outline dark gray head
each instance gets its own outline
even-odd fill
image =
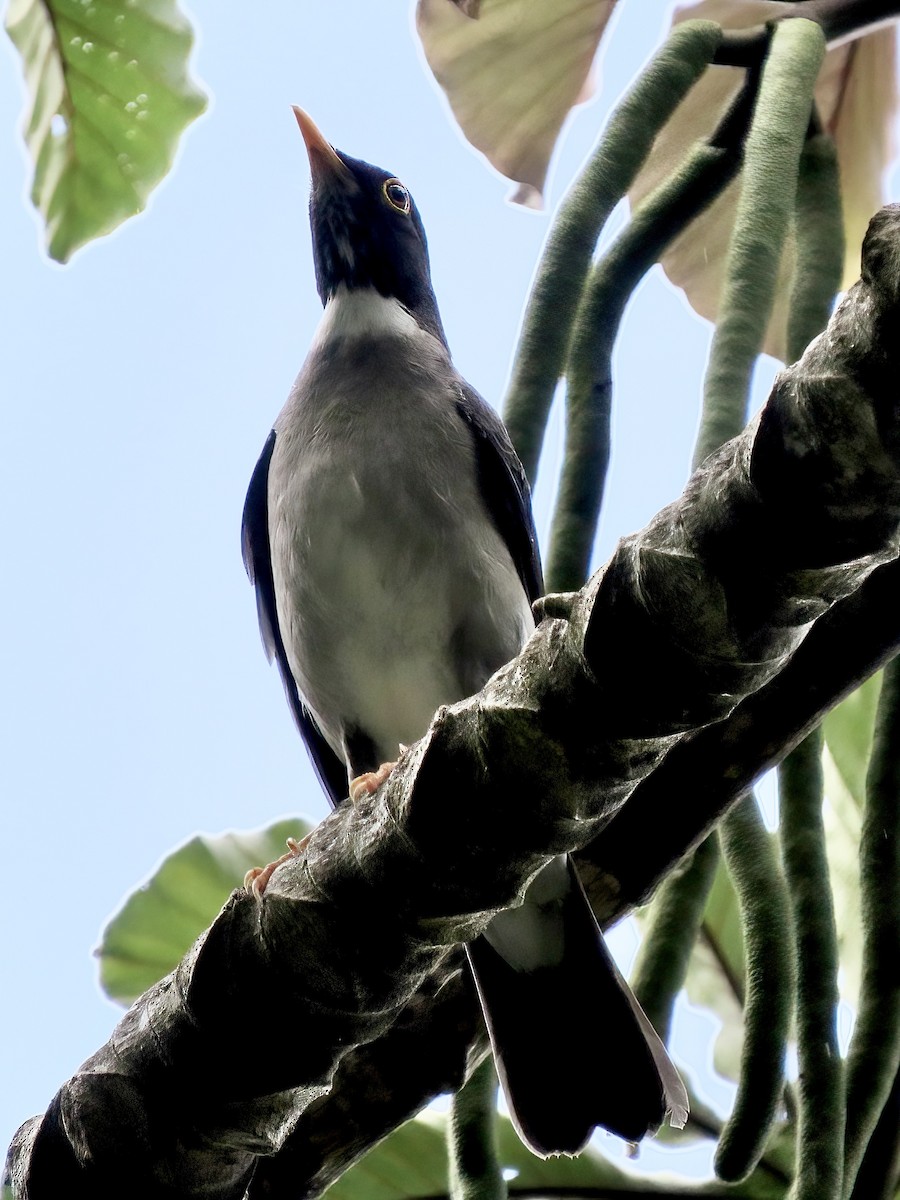
[[[383,296],[397,299],[415,318],[420,326],[446,342],[431,283],[426,234],[417,209],[405,185],[389,172],[333,149],[304,110],[293,108],[308,151],[312,179],[310,217],[317,288],[324,305],[342,285],[349,289],[374,288]]]

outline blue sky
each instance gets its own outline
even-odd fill
[[[27,196],[29,170],[19,132],[22,92],[16,53],[4,40],[0,76],[3,381],[0,485],[5,522],[6,585],[0,594],[0,785],[2,824],[4,985],[0,994],[0,1140],[4,1148],[21,1120],[44,1109],[58,1087],[108,1035],[120,1012],[99,994],[92,952],[104,922],[168,851],[194,833],[258,827],[292,812],[319,819],[327,810],[258,639],[253,597],[240,560],[238,528],[246,485],[262,444],[295,376],[320,313],[309,256],[306,155],[289,105],[302,104],[339,148],[395,171],[412,189],[429,233],[435,286],[451,347],[462,373],[494,404],[502,397],[521,312],[549,219],[505,204],[509,189],[461,139],[419,57],[406,4],[348,0],[338,6],[272,3],[257,25],[206,2],[192,8],[199,35],[193,68],[211,94],[210,110],[188,133],[174,171],[143,214],[60,268],[48,262]],[[678,494],[688,471],[709,329],[656,274],[632,301],[616,360],[615,458],[597,557]],[[662,0],[624,4],[604,60],[599,96],[570,120],[550,177],[550,213],[597,137],[607,109],[660,37],[666,6]],[[554,468],[544,467],[536,505],[542,532],[547,524]]]

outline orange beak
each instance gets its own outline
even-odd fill
[[[304,140],[308,154],[313,182],[323,181],[328,176],[338,176],[346,180],[353,177],[333,147],[325,138],[310,116],[303,109],[292,105],[294,114]]]

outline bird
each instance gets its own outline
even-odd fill
[[[454,368],[432,285],[426,236],[421,216],[407,186],[394,174],[334,149],[307,113],[294,107],[311,173],[310,217],[316,285],[324,310],[301,371],[270,433],[249,484],[242,520],[242,556],[256,595],[259,624],[266,655],[277,663],[290,707],[323,788],[334,806],[345,801],[351,787],[372,791],[390,771],[399,752],[424,735],[437,708],[476,693],[493,673],[517,655],[534,629],[533,604],[544,590],[528,482],[500,416]],[[578,1154],[598,1126],[635,1143],[665,1120],[684,1124],[688,1099],[677,1071],[609,954],[569,857],[553,858],[530,885],[520,906],[500,913],[466,949],[510,1115],[521,1140],[537,1155]],[[273,870],[299,848],[291,842],[284,858],[248,874],[248,884],[261,895]]]

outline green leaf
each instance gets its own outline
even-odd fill
[[[396,1130],[342,1176],[327,1192],[328,1200],[402,1200],[414,1197],[447,1194],[448,1185],[446,1140],[442,1120],[428,1115],[408,1122]]]
[[[824,734],[832,764],[859,809],[864,807],[866,774],[872,743],[876,710],[881,689],[882,673],[878,672],[866,681],[828,714],[823,723]]]
[[[648,1176],[639,1176],[623,1171],[605,1157],[594,1145],[590,1145],[576,1158],[561,1157],[541,1159],[534,1155],[522,1144],[508,1118],[501,1117],[498,1122],[498,1145],[500,1159],[504,1167],[517,1172],[510,1188],[538,1192],[543,1188],[559,1188],[576,1189],[580,1187],[615,1187],[622,1190],[647,1190]],[[598,1081],[598,1086],[609,1086],[608,1081]]]
[[[841,968],[838,979],[841,995],[851,1003],[857,1003],[861,971],[862,939],[862,922],[859,886],[859,849],[862,821],[862,813],[857,800],[846,783],[844,774],[836,765],[830,745],[826,744],[823,751],[823,765],[826,797],[823,812],[827,854],[830,872]]]
[[[206,108],[206,98],[187,76],[187,62],[193,39],[191,27],[172,0],[11,0],[6,19],[6,30],[22,56],[27,91],[31,101],[23,132],[35,167],[31,199],[45,218],[48,253],[63,263],[83,244],[107,233],[144,208],[151,191],[171,168],[181,131]]]
[[[446,1116],[428,1111],[396,1130],[337,1181],[327,1192],[328,1200],[412,1200],[416,1197],[446,1195],[448,1190],[446,1135]],[[614,1187],[617,1191],[647,1191],[647,1178],[624,1173],[591,1145],[577,1158],[560,1157],[543,1160],[531,1154],[521,1143],[508,1118],[500,1116],[498,1120],[498,1145],[500,1160],[506,1170],[516,1173],[509,1186],[512,1194],[518,1191],[538,1192],[542,1189],[579,1189]],[[651,1184],[650,1191],[670,1194],[667,1188],[658,1189]]]
[[[109,997],[126,1005],[174,969],[199,935],[211,924],[234,888],[241,886],[246,870],[277,859],[284,851],[287,836],[301,838],[310,827],[297,819],[287,819],[263,831],[228,833],[217,837],[197,835],[166,857],[147,882],[129,897],[107,925],[96,953],[100,961],[100,983]]]
[[[783,1200],[787,1190],[786,1181],[770,1168],[761,1167],[739,1186],[731,1187],[712,1181],[700,1184],[676,1183],[670,1173],[647,1174],[622,1170],[591,1144],[578,1158],[559,1157],[543,1160],[531,1154],[520,1142],[508,1118],[498,1117],[498,1147],[500,1160],[510,1178],[510,1196],[555,1194],[590,1195],[598,1199],[635,1193],[642,1196],[741,1197],[745,1200]],[[327,1192],[327,1200],[412,1200],[424,1196],[448,1195],[446,1135],[446,1116],[431,1111],[401,1126],[341,1177]]]
[[[875,715],[881,688],[882,674],[878,673],[870,678],[827,715],[823,723],[825,742],[823,760],[826,800],[824,815],[828,858],[830,867],[841,964],[839,983],[842,996],[854,1005],[857,1001],[860,981],[862,944],[862,920],[859,887],[859,846],[865,797],[866,774],[872,745]]]

